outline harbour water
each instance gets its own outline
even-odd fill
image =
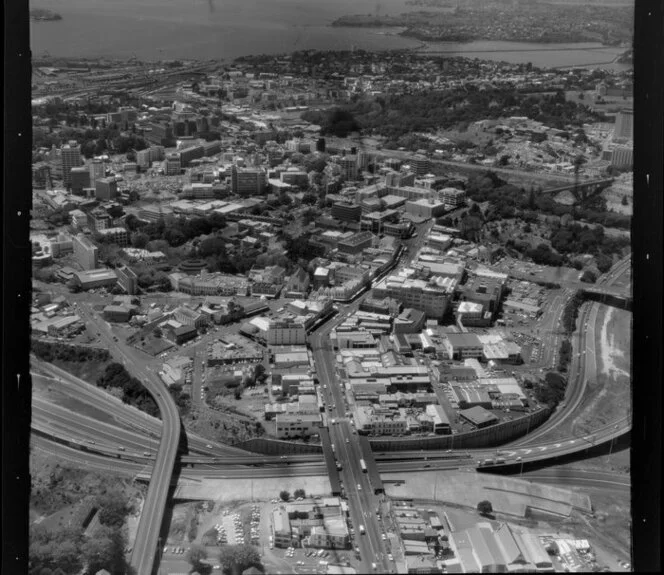
[[[400,36],[389,29],[374,29],[330,27],[330,23],[344,14],[373,13],[378,6],[374,0],[54,0],[37,0],[30,5],[36,8],[46,7],[62,15],[63,19],[56,22],[31,22],[31,43],[33,56],[98,57],[137,58],[143,60],[172,59],[221,59],[230,61],[240,56],[255,54],[275,54],[307,49],[334,50],[360,49],[375,50],[422,48],[422,42]],[[556,67],[597,65],[601,67],[629,68],[625,65],[607,66],[622,50],[593,43],[557,45],[490,41],[464,44],[448,43],[428,43],[424,50],[477,58]],[[399,14],[409,9],[404,0],[379,0],[381,14]]]

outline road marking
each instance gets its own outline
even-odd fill
[[[541,451],[545,451],[547,448],[547,446],[540,446],[539,449]]]

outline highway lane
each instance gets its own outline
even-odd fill
[[[81,379],[72,376],[63,370],[52,365],[43,363],[35,358],[32,363],[31,376],[47,383],[57,384],[59,390],[70,395],[75,398],[112,415],[115,420],[131,429],[139,430],[150,436],[157,437],[161,435],[162,421],[151,416],[123,402],[119,399]],[[214,456],[236,455],[243,456],[260,456],[236,447],[226,445],[188,433],[188,442],[191,451]],[[48,376],[37,373],[36,368],[52,375]]]
[[[631,488],[631,482],[629,476],[623,476],[613,473],[574,469],[552,468],[551,469],[526,472],[520,475],[520,478],[535,482],[563,486],[567,486],[589,488],[595,488],[605,490],[611,490],[623,492],[629,492]]]
[[[177,406],[163,383],[136,358],[124,344],[119,342],[112,332],[109,324],[97,316],[86,303],[76,306],[79,313],[88,325],[95,325],[112,356],[122,362],[131,374],[138,377],[155,400],[163,423],[161,439],[138,527],[131,559],[131,564],[137,573],[149,575],[153,572],[159,541],[159,534],[163,520],[172,475],[175,465],[180,438],[181,423]]]

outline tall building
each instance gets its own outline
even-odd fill
[[[70,184],[72,193],[76,195],[84,195],[84,189],[90,186],[90,173],[86,167],[73,167],[70,171]]]
[[[51,167],[47,164],[39,164],[32,167],[32,182],[33,188],[42,189],[48,188],[52,188]]]
[[[114,198],[118,195],[117,187],[117,183],[114,177],[110,177],[108,178],[102,178],[98,179],[95,183],[96,195],[97,199],[105,200],[109,200]]]
[[[82,234],[78,234],[72,238],[73,252],[77,262],[87,271],[93,270],[97,268],[97,259],[98,247],[88,238]]]
[[[130,295],[134,295],[137,291],[137,277],[136,273],[127,266],[124,266],[115,270],[118,278],[118,284],[123,288],[126,293]]]
[[[164,167],[164,172],[166,176],[180,175],[182,166],[181,162],[180,153],[171,153],[166,156]]]
[[[612,150],[611,161],[611,165],[615,167],[622,168],[630,168],[633,164],[633,148],[630,146],[617,146]]]
[[[231,169],[231,191],[235,194],[251,196],[252,195],[261,195],[265,194],[267,182],[265,172],[259,168],[243,168],[233,165]]]
[[[89,166],[89,177],[90,185],[94,187],[97,180],[105,177],[106,172],[104,162],[99,159],[93,159]]]
[[[625,109],[617,113],[614,132],[614,138],[627,139],[633,139],[633,110]]]
[[[69,188],[71,185],[71,168],[78,167],[81,165],[81,159],[80,146],[75,144],[75,142],[71,142],[68,144],[63,146],[61,150],[62,176],[65,187]]]
[[[347,180],[353,180],[357,179],[358,171],[358,161],[356,155],[348,155],[350,156],[345,156],[339,159],[338,163],[341,168],[342,173],[343,177]]]
[[[409,163],[413,172],[414,172],[416,177],[422,176],[430,172],[430,162],[428,158],[421,155],[417,155],[410,159]]]

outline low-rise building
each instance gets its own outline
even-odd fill
[[[277,438],[284,439],[299,437],[308,437],[318,433],[318,429],[321,424],[321,419],[319,414],[276,414],[276,434]]]

